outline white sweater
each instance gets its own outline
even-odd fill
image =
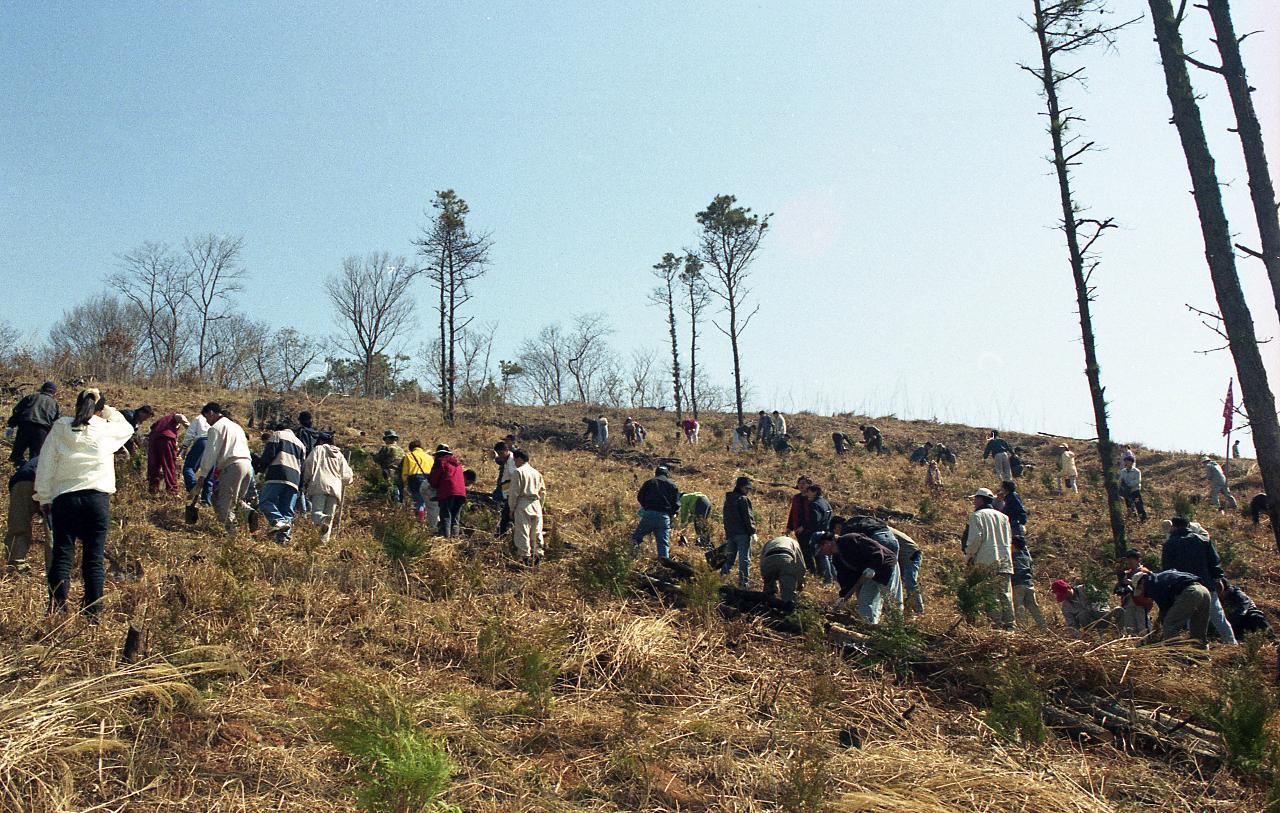
[[[87,425],[75,429],[71,428],[73,417],[64,417],[55,422],[43,445],[37,467],[34,498],[42,505],[49,505],[60,495],[77,491],[90,490],[111,494],[117,491],[113,455],[134,436],[134,428],[120,412],[109,406],[104,408],[102,415],[91,417]]]
[[[972,513],[969,520],[966,541],[966,560],[973,565],[993,567],[996,573],[1013,574],[1012,553],[1012,536],[1010,523],[1006,515],[992,508],[983,508]]]
[[[203,415],[197,415],[185,432],[182,441],[181,445],[184,450],[189,450],[194,443],[207,435],[210,425]]]
[[[200,463],[198,475],[206,478],[213,470],[224,468],[235,460],[252,461],[246,434],[242,428],[229,418],[223,417],[213,424],[208,431],[206,445]]]
[[[341,500],[346,486],[353,480],[354,474],[341,450],[336,446],[329,444],[317,444],[305,461],[302,471],[302,478],[306,495],[311,496],[331,496]]]

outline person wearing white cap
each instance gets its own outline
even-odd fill
[[[1015,620],[1012,585],[1013,566],[1012,549],[1012,530],[1008,517],[993,507],[995,494],[986,488],[980,488],[972,495],[974,510],[969,519],[963,541],[966,560],[970,567],[988,569],[999,575],[996,591],[999,608],[1000,626],[1005,629],[1013,630]]]
[[[1230,491],[1225,474],[1220,467],[1210,456],[1204,455],[1202,461],[1210,490],[1210,500],[1219,511],[1225,513],[1220,502],[1220,497],[1225,497],[1230,508],[1234,509],[1238,508],[1237,501]]]

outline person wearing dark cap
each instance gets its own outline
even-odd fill
[[[53,424],[60,416],[60,408],[55,397],[57,386],[51,381],[46,381],[38,392],[22,398],[15,406],[7,422],[7,428],[15,430],[10,461],[16,465],[21,465],[28,457],[35,457],[39,455],[43,443]]]
[[[755,488],[751,477],[741,476],[736,479],[734,489],[726,494],[723,507],[723,521],[726,540],[726,548],[727,558],[721,568],[721,576],[727,576],[731,571],[736,558],[739,572],[738,582],[740,587],[745,589],[748,583],[750,566],[751,546],[755,539],[756,527],[749,494]]]
[[[543,507],[546,497],[544,476],[529,464],[529,455],[525,450],[517,449],[511,453],[516,467],[509,489],[508,499],[513,522],[513,540],[517,555],[525,565],[537,565],[543,555]]]
[[[497,536],[503,536],[512,528],[513,520],[507,496],[517,465],[512,452],[515,447],[505,441],[499,441],[493,446],[494,458],[498,470],[497,483],[493,493],[493,498],[500,503],[501,508]]]
[[[398,436],[395,431],[389,429],[384,432],[382,439],[384,445],[374,454],[373,459],[380,469],[385,480],[393,485],[393,501],[397,503],[401,502],[402,496],[400,485],[400,477],[405,450],[397,444]]]
[[[1175,570],[1165,570],[1158,573],[1139,573],[1134,577],[1133,586],[1135,596],[1150,598],[1161,610],[1153,629],[1143,640],[1143,644],[1168,640],[1179,634],[1184,629],[1189,629],[1191,637],[1198,641],[1202,648],[1207,648],[1207,637],[1211,602],[1210,593],[1195,575]]]
[[[873,425],[860,425],[859,428],[863,436],[865,449],[870,453],[880,454],[885,452],[882,433],[880,429]]]
[[[1195,575],[1210,593],[1210,622],[1221,639],[1228,644],[1237,643],[1217,597],[1218,588],[1224,575],[1219,554],[1207,533],[1195,530],[1187,517],[1179,515],[1170,519],[1172,531],[1162,547],[1161,569],[1181,571]]]
[[[127,456],[132,457],[138,451],[138,433],[143,423],[155,417],[155,409],[147,403],[132,409],[123,409],[119,411],[135,430],[135,434],[123,448]]]
[[[307,456],[314,449],[321,432],[313,426],[313,415],[308,411],[301,411],[297,418],[298,426],[293,432],[303,446]]]
[[[640,508],[638,515],[639,521],[631,536],[634,557],[638,557],[645,537],[650,534],[654,535],[659,559],[667,559],[669,555],[669,542],[672,520],[679,512],[680,494],[679,489],[669,476],[669,469],[665,466],[657,466],[653,477],[643,483],[637,493],[637,498]]]
[[[1251,633],[1262,633],[1271,638],[1275,638],[1271,627],[1265,615],[1256,605],[1254,601],[1237,586],[1224,579],[1219,594],[1219,600],[1238,640],[1243,640],[1245,636]]]
[[[448,445],[442,443],[437,445],[434,455],[434,463],[428,475],[428,481],[436,493],[436,500],[440,507],[439,534],[446,538],[452,538],[460,526],[460,516],[466,501],[466,486],[463,469],[457,457],[453,455]]]

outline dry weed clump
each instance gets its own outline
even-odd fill
[[[211,648],[191,649],[120,665],[98,673],[86,667],[86,661],[99,661],[100,655],[59,628],[37,644],[0,656],[0,799],[9,810],[58,811],[80,807],[77,773],[87,758],[96,763],[95,795],[99,801],[113,804],[158,786],[163,777],[139,777],[134,750],[164,715],[178,707],[198,702],[200,693],[193,681],[208,676],[229,674],[240,670],[225,650]]]
[[[619,447],[603,456],[575,442],[582,410],[515,408],[469,415],[448,428],[427,405],[332,399],[319,405],[298,400],[287,409],[311,408],[319,424],[342,429],[338,442],[351,451],[373,451],[386,427],[429,443],[448,441],[487,491],[493,478],[489,447],[518,422],[537,429],[525,443],[549,483],[549,557],[536,571],[514,567],[487,514],[468,512],[462,538],[439,540],[383,500],[351,501],[330,544],[301,522],[289,547],[243,533],[226,536],[204,511],[196,526],[184,525],[180,500],[147,496],[137,469],[122,465],[109,548],[113,552],[102,628],[85,630],[77,620],[50,637],[39,578],[0,579],[0,662],[0,809],[172,811],[354,811],[371,763],[325,738],[326,723],[351,712],[353,697],[396,697],[400,710],[375,738],[391,760],[453,769],[447,780],[430,786],[432,801],[480,813],[538,810],[626,811],[1126,811],[1154,807],[1180,813],[1255,813],[1263,807],[1260,788],[1184,756],[1153,757],[1108,741],[1083,743],[1052,729],[1045,745],[1006,746],[983,720],[992,665],[1013,659],[1034,669],[1046,693],[1072,690],[1182,709],[1208,689],[1205,665],[1172,648],[1133,649],[1128,639],[1069,641],[1054,632],[1006,635],[981,626],[962,626],[938,587],[939,570],[960,562],[956,538],[970,509],[964,496],[995,478],[980,456],[981,430],[875,418],[892,447],[945,439],[962,457],[925,521],[899,523],[924,547],[925,617],[875,638],[872,655],[846,654],[825,642],[819,613],[835,594],[816,582],[806,587],[813,639],[781,633],[748,616],[723,621],[715,607],[716,574],[708,573],[678,611],[632,587],[655,553],[651,542],[632,561],[628,537],[635,518],[634,494],[658,457],[679,457],[672,470],[679,485],[719,500],[740,472],[757,477],[761,538],[780,532],[796,475],[806,473],[822,483],[839,513],[853,503],[913,511],[928,496],[921,471],[898,455],[833,457],[825,437],[858,421],[794,415],[798,449],[788,457],[751,452],[731,456],[713,433],[730,425],[729,417],[705,415],[702,446],[680,446],[662,429],[671,416],[640,410],[653,442],[640,451]],[[1053,493],[1033,477],[1025,479],[1037,573],[1045,581],[1110,567],[1101,503]],[[1279,575],[1265,539],[1235,516],[1198,517],[1218,539],[1230,538],[1250,580],[1244,587],[1268,609],[1280,599],[1268,583]],[[1167,455],[1143,468],[1154,502],[1199,492],[1199,468],[1186,456]],[[236,661],[242,671],[184,674],[185,653],[206,645]],[[412,556],[391,555],[374,528],[388,520],[405,525],[417,543]],[[112,399],[192,412],[190,393],[152,390]],[[128,623],[146,631],[146,656],[133,667],[117,663]],[[618,590],[583,589],[583,566],[612,580]],[[1159,549],[1150,523],[1130,529],[1145,552]],[[1049,441],[1015,436],[1036,457]],[[677,559],[695,560],[700,549],[673,547]],[[246,406],[244,395],[201,393],[212,397]],[[166,685],[171,707],[146,691]],[[47,734],[31,727],[35,718],[53,723]]]

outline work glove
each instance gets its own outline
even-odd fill
[[[839,597],[835,602],[832,607],[832,611],[840,611],[844,609],[848,601],[847,597]]]

